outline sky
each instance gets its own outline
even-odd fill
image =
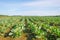
[[[0,0],[0,15],[24,15],[22,16],[26,15],[31,16],[29,15],[34,16],[43,16],[56,15],[60,15],[60,0]]]

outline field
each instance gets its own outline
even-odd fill
[[[0,16],[0,40],[60,40],[60,16]]]

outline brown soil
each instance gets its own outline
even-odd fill
[[[0,40],[12,40],[14,39],[9,37],[3,38],[5,37],[0,37]]]
[[[27,40],[27,38],[25,34],[24,33],[21,37],[17,38],[5,37],[0,37],[0,40]]]
[[[0,37],[0,40],[27,40],[27,37],[24,35],[19,38],[12,38],[8,37],[4,38],[5,37]],[[35,40],[43,40],[45,39],[41,39],[37,38],[38,39],[32,39]]]
[[[20,38],[16,38],[13,40],[27,40],[27,38],[25,34],[23,34]]]

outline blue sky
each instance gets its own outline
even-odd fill
[[[0,0],[0,15],[34,15],[32,16],[36,15],[40,16],[49,15],[60,15],[60,0]]]

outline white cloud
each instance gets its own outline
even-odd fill
[[[35,6],[39,7],[37,6],[42,7],[47,7],[54,6],[52,7],[59,6],[60,8],[60,0],[41,0],[43,1],[38,0],[38,1],[27,2],[21,3],[6,3],[0,2],[0,5],[3,6],[10,7],[8,6],[13,7],[24,7],[24,6],[28,7],[31,6],[29,7]]]
[[[56,11],[22,11],[21,13],[24,15],[34,15],[43,16],[54,15],[60,15],[60,13]]]
[[[60,0],[41,0],[43,1],[38,0],[38,1],[29,2],[25,3],[27,2],[23,3],[3,3],[1,4],[0,2],[0,6],[2,6],[6,8],[10,8],[9,9],[3,12],[0,12],[0,13],[5,14],[7,13],[9,15],[41,15],[39,16],[48,15],[60,15],[60,9],[56,10],[51,11],[53,9],[49,9],[47,10],[51,10],[49,11],[45,10],[47,11],[43,10],[42,11],[38,9],[39,10],[31,10],[29,9],[31,8],[27,9],[31,11],[20,11],[23,7],[35,7],[39,8],[48,7],[59,7],[60,8]],[[20,8],[21,8],[20,10],[17,9]]]
[[[48,7],[53,6],[51,7],[58,6],[60,7],[60,0],[45,0],[43,1],[38,1],[26,3],[23,3],[22,6],[35,6],[44,7]]]
[[[60,11],[54,10],[56,11],[43,11],[39,10],[41,11],[7,11],[9,12],[5,11],[7,12],[2,12],[2,14],[7,15],[26,15],[37,16],[35,15],[40,16],[47,16],[51,15],[49,16],[54,15],[60,15]],[[7,13],[9,14],[4,14]]]

